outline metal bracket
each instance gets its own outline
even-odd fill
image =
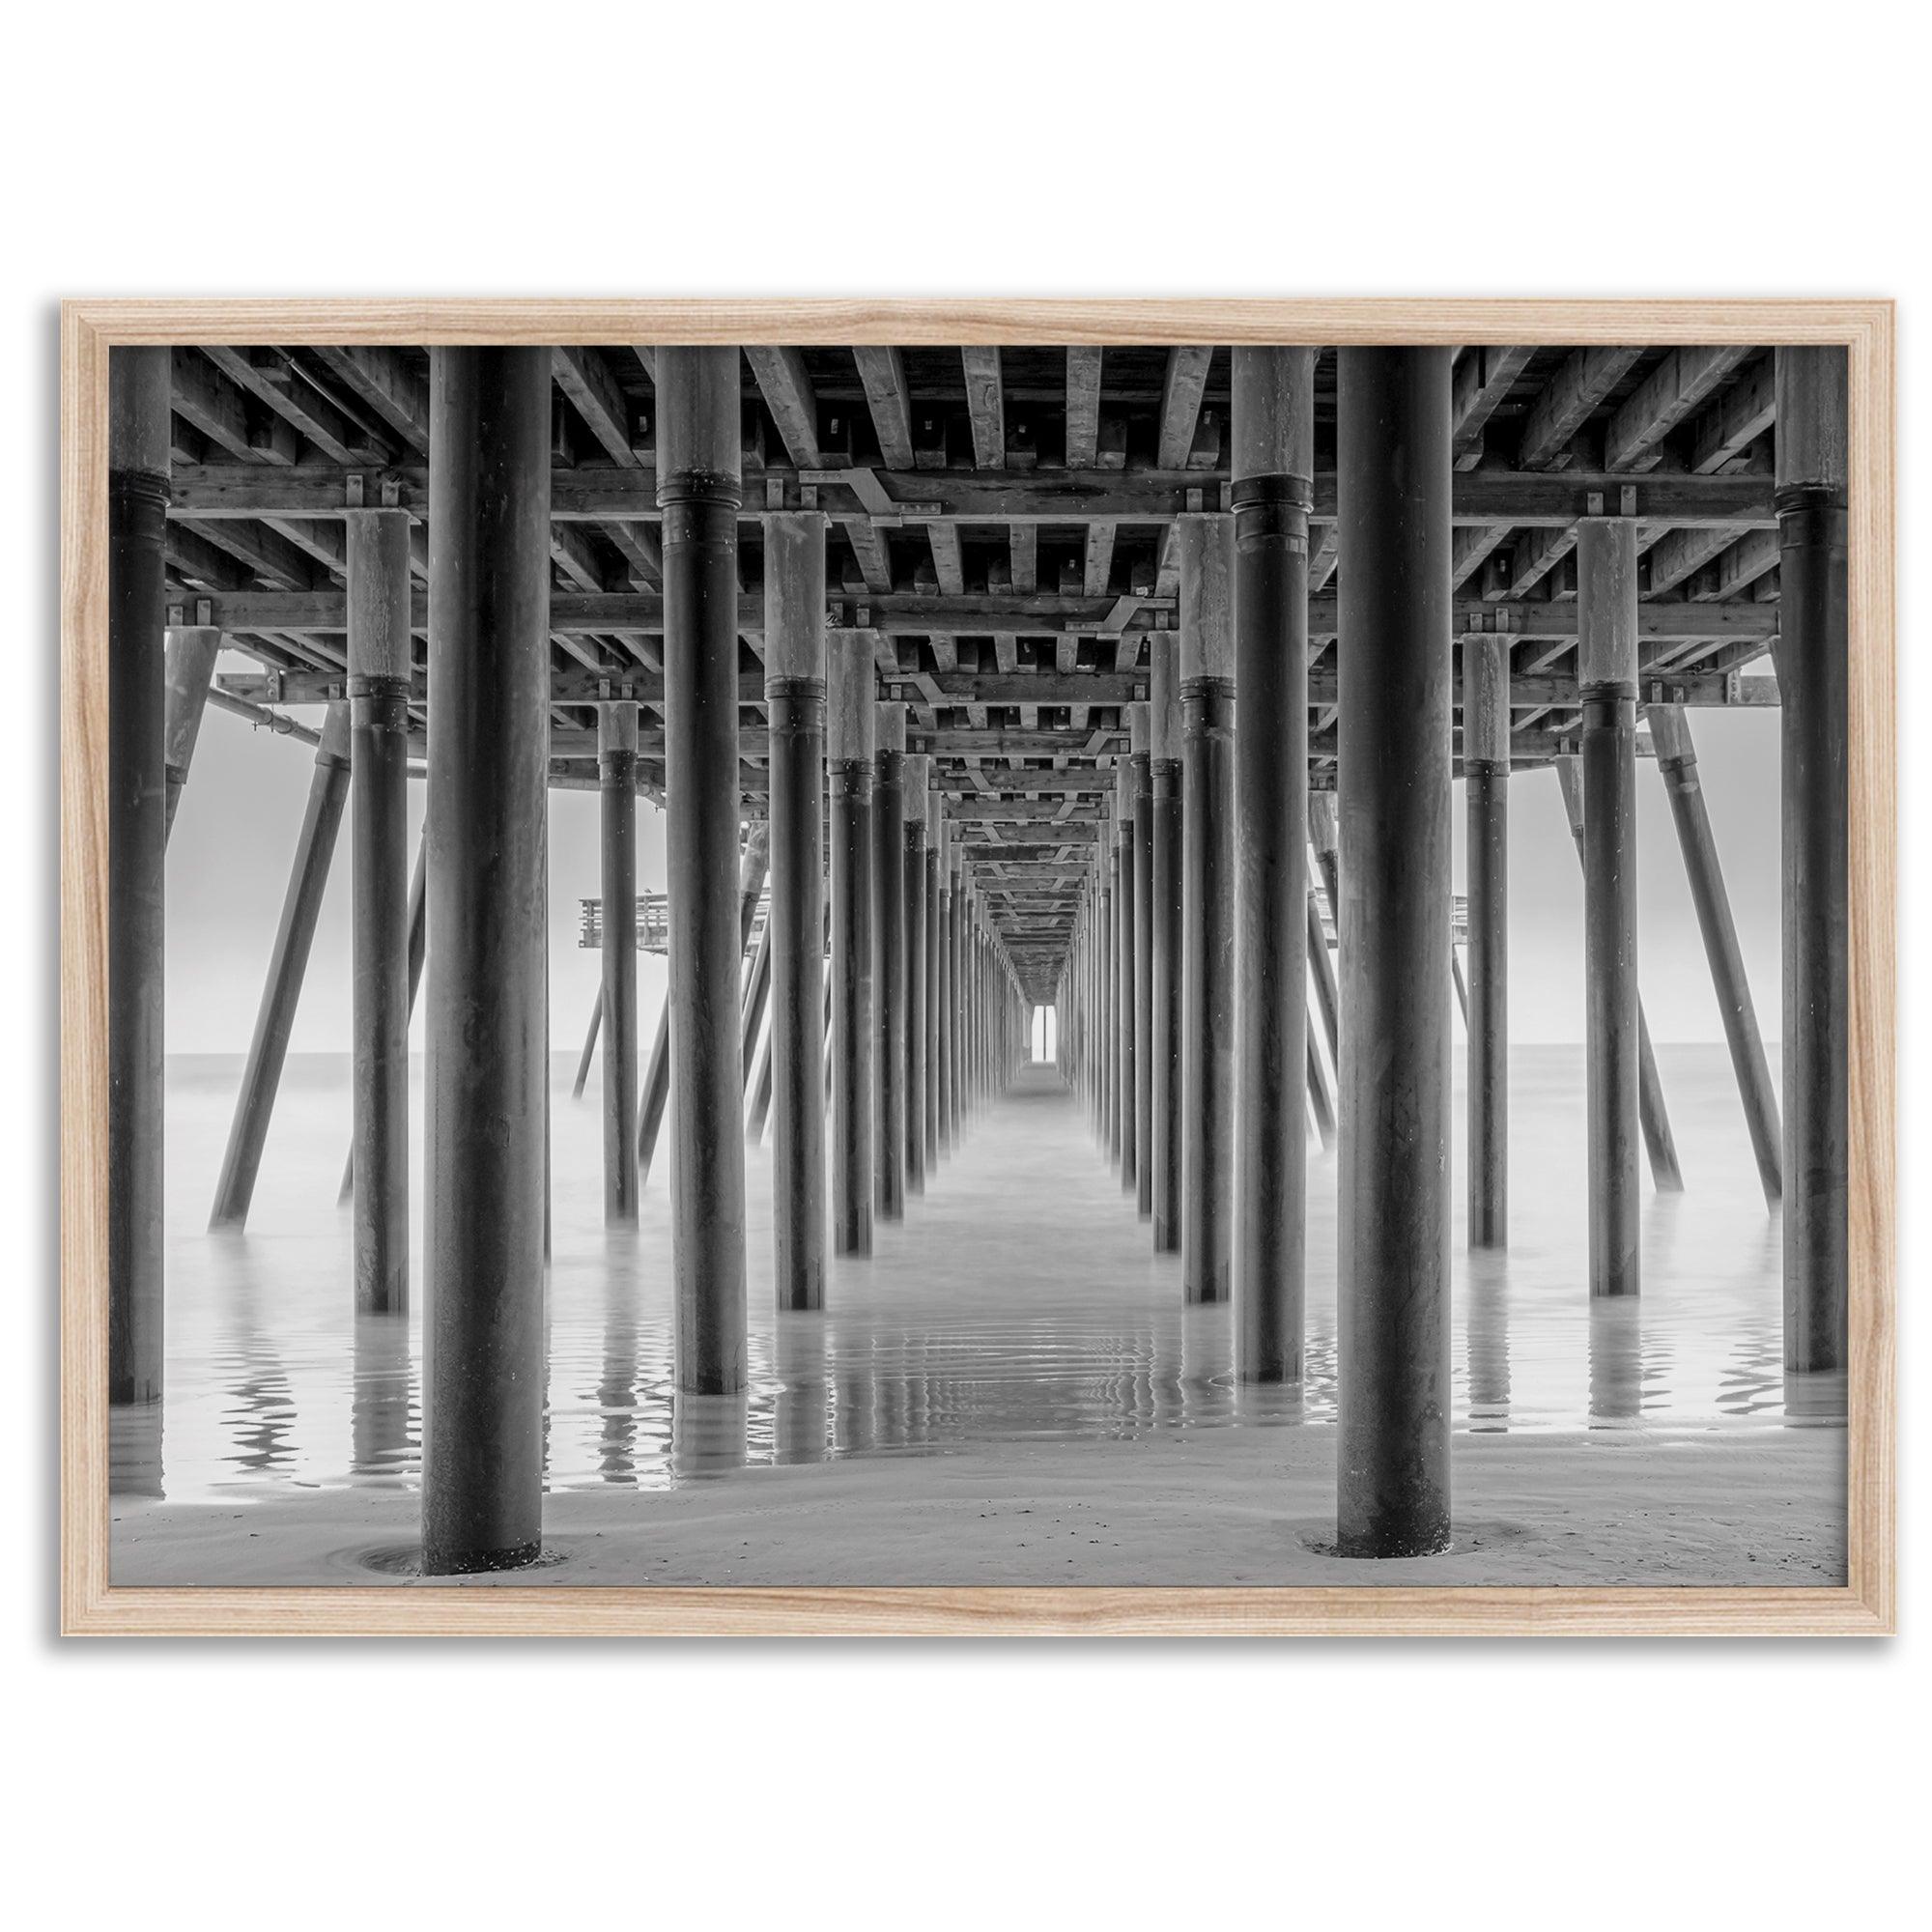
[[[344,478],[346,505],[351,508],[361,508],[364,504],[364,494],[365,478],[360,472],[351,472]]]
[[[944,517],[944,503],[937,501],[897,501],[883,486],[875,469],[866,465],[845,469],[800,469],[797,473],[802,492],[807,487],[841,486],[850,489],[875,526],[893,527],[909,521],[929,521]]]

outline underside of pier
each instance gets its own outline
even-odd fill
[[[1061,1164],[1079,1125],[1106,1163],[1116,1242],[1179,1262],[1179,1305],[1234,1304],[1228,1377],[1247,1392],[1307,1384],[1309,1163],[1335,1146],[1337,1433],[1287,1474],[1321,1563],[1467,1556],[1458,1521],[1520,1517],[1520,1497],[1464,1509],[1451,1490],[1451,1144],[1465,1141],[1468,1247],[1509,1247],[1507,804],[1512,781],[1551,766],[1571,810],[1585,890],[1587,1301],[1623,1302],[1642,1292],[1641,1162],[1666,1193],[1684,1185],[1638,988],[1634,789],[1639,759],[1663,773],[1765,1202],[1782,1220],[1783,1369],[1829,1385],[1845,1368],[1845,365],[1833,349],[867,344],[728,347],[195,346],[114,351],[113,1401],[161,1401],[161,858],[205,703],[315,747],[315,778],[211,1220],[245,1226],[339,819],[355,808],[354,1310],[402,1321],[419,1293],[428,1329],[419,1554],[430,1575],[522,1569],[545,1547],[544,1275],[554,1243],[545,884],[548,790],[600,793],[603,973],[595,1013],[605,1222],[634,1227],[663,1129],[670,1151],[668,1284],[680,1396],[742,1398],[759,1308],[809,1321],[971,1172],[988,1245],[1000,1194],[973,1125],[1006,1094]],[[1785,906],[1781,1093],[1771,1073],[1696,775],[1696,719],[1735,707],[1779,708]],[[420,978],[430,1039],[423,1282],[409,1281],[408,1042]],[[662,920],[639,902],[638,800],[666,812],[668,878]],[[640,1037],[635,947],[667,951],[670,987],[653,1045]],[[1451,1126],[1451,987],[1466,1000],[1466,1130]],[[1451,897],[1450,811],[1459,780],[1468,814],[1467,902]],[[404,816],[412,781],[428,783],[428,825],[412,886]],[[771,1245],[748,1212],[747,1159],[770,1160]],[[1058,1048],[1009,1093],[1045,1008]]]

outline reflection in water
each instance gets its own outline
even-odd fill
[[[639,1391],[639,1352],[635,1236],[628,1227],[606,1229],[609,1258],[604,1286],[603,1347],[592,1405],[599,1419],[597,1467],[605,1483],[634,1488],[638,1480]]]
[[[684,1479],[716,1475],[742,1467],[747,1460],[748,1397],[743,1395],[704,1395],[679,1390],[672,1396],[671,1464],[674,1476]]]
[[[233,1461],[245,1474],[258,1476],[291,1472],[296,1404],[277,1342],[259,1322],[260,1298],[270,1290],[251,1264],[247,1239],[239,1234],[214,1234],[208,1238],[217,1299],[227,1306],[226,1349],[216,1364],[233,1403],[226,1414],[238,1448]]]
[[[109,1488],[112,1495],[164,1499],[163,1463],[164,1403],[110,1406],[109,1413]]]
[[[646,1191],[639,1231],[602,1224],[600,1122],[593,1093],[572,1107],[564,1059],[557,1083],[554,1250],[547,1283],[546,1477],[551,1488],[659,1487],[752,1465],[880,1454],[947,1455],[1003,1443],[1129,1441],[1180,1430],[1331,1425],[1336,1402],[1335,1156],[1310,1159],[1305,1380],[1288,1388],[1246,1388],[1235,1380],[1233,1310],[1180,1306],[1178,1258],[1152,1255],[1148,1237],[1052,1075],[978,1126],[902,1224],[881,1224],[874,1257],[830,1264],[825,1315],[779,1317],[770,1307],[769,1157],[747,1163],[751,1392],[734,1400],[675,1397],[668,1205],[661,1181]],[[1692,1192],[1644,1200],[1644,1294],[1636,1304],[1589,1304],[1584,1264],[1579,1053],[1523,1048],[1512,1060],[1512,1245],[1506,1254],[1464,1251],[1460,1211],[1452,1236],[1455,1426],[1467,1432],[1760,1427],[1843,1418],[1843,1380],[1786,1384],[1782,1374],[1778,1220],[1765,1212],[1723,1049],[1664,1049],[1662,1070]],[[346,1063],[309,1063],[285,1079],[274,1148],[245,1240],[210,1238],[202,1224],[240,1064],[173,1062],[170,1070],[167,1477],[171,1497],[187,1501],[313,1485],[413,1486],[420,1458],[421,1319],[354,1320],[349,1226],[331,1185],[348,1122]],[[112,1481],[118,1494],[159,1492],[161,1415],[115,1416]]]
[[[1641,1343],[1641,1296],[1592,1297],[1588,1324],[1589,1411],[1592,1427],[1637,1420],[1642,1403]]]
[[[1469,1250],[1465,1287],[1466,1412],[1471,1433],[1508,1433],[1510,1411],[1509,1276],[1507,1255],[1494,1250]]]
[[[1220,1426],[1231,1419],[1234,1406],[1234,1310],[1229,1303],[1185,1307],[1180,1317],[1179,1427]]]
[[[355,1317],[355,1376],[352,1397],[352,1472],[359,1478],[386,1479],[390,1484],[402,1484],[412,1471],[419,1451],[408,1318],[384,1313]]]
[[[826,1329],[822,1316],[806,1314],[781,1314],[776,1319],[775,1371],[779,1385],[775,1403],[774,1431],[774,1459],[781,1463],[817,1463],[827,1458],[830,1421],[830,1390],[826,1370]]]
[[[1843,1426],[1847,1418],[1848,1379],[1846,1374],[1792,1373],[1783,1377],[1785,1413],[1787,1420],[1795,1426]]]

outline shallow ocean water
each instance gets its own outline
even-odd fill
[[[1181,1308],[1178,1258],[1152,1255],[1146,1227],[1089,1136],[1083,1110],[1050,1067],[1031,1067],[968,1131],[867,1261],[833,1264],[824,1317],[777,1317],[771,1306],[770,1147],[748,1151],[752,1388],[744,1399],[677,1398],[671,1380],[668,1188],[661,1160],[635,1235],[602,1226],[597,1072],[573,1103],[574,1056],[553,1061],[553,1260],[549,1282],[548,1484],[553,1491],[671,1484],[751,1464],[861,1455],[943,1454],[999,1442],[1127,1439],[1174,1430],[1332,1425],[1335,1411],[1335,1154],[1310,1158],[1306,1381],[1297,1391],[1247,1391],[1233,1379],[1231,1310]],[[1593,1309],[1585,1291],[1580,1048],[1519,1047],[1512,1056],[1511,1250],[1473,1258],[1463,1247],[1461,1147],[1454,1172],[1454,1427],[1467,1432],[1698,1431],[1778,1428],[1790,1421],[1781,1368],[1778,1221],[1761,1197],[1728,1060],[1719,1045],[1659,1049],[1687,1191],[1645,1197],[1643,1296]],[[407,1321],[354,1318],[348,1208],[335,1201],[350,1124],[347,1056],[296,1057],[286,1070],[247,1235],[209,1235],[204,1226],[242,1063],[229,1057],[174,1058],[169,1065],[167,1399],[159,1416],[116,1424],[116,1489],[181,1501],[249,1500],[342,1487],[413,1488],[420,1443],[421,1195],[415,1210],[414,1309]],[[420,1065],[413,1120],[420,1176]]]

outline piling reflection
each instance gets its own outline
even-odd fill
[[[1588,1338],[1590,1427],[1595,1428],[1634,1423],[1640,1415],[1642,1403],[1641,1328],[1641,1296],[1628,1295],[1590,1298]]]
[[[1306,1417],[1306,1391],[1304,1382],[1262,1383],[1236,1381],[1234,1391],[1234,1420],[1239,1426],[1253,1428],[1290,1426],[1301,1423]]]
[[[1254,1389],[1236,1382],[1232,1310],[1182,1306],[1176,1259],[1155,1256],[1061,1089],[983,1123],[871,1259],[831,1265],[822,1314],[780,1318],[757,1291],[769,1268],[766,1162],[752,1163],[751,1392],[738,1404],[675,1398],[668,1214],[661,1193],[647,1194],[639,1230],[603,1226],[594,1186],[572,1192],[569,1176],[597,1174],[602,1135],[594,1108],[555,1108],[559,1151],[555,1252],[547,1280],[546,1465],[549,1488],[654,1488],[757,1463],[1146,1438],[1178,1430],[1333,1425],[1338,1363],[1333,1156],[1310,1160],[1305,1373],[1300,1386]],[[1778,1221],[1765,1213],[1721,1047],[1701,1061],[1665,1049],[1662,1065],[1693,1193],[1646,1199],[1642,1300],[1592,1308],[1580,1286],[1578,1055],[1523,1053],[1513,1061],[1512,1248],[1455,1257],[1454,1426],[1462,1432],[1844,1425],[1845,1379],[1783,1377]],[[217,1239],[205,1235],[206,1186],[186,1130],[171,1142],[170,1160],[191,1170],[170,1213],[166,1490],[173,1502],[349,1484],[394,1488],[420,1480],[420,1323],[356,1322],[350,1294],[349,1227],[325,1186],[309,1222],[285,1198],[259,1203],[257,1235]],[[162,1492],[161,1416],[144,1410],[112,1418],[110,1481],[117,1496]],[[237,1069],[212,1081],[204,1169],[219,1162]],[[284,1106],[347,1104],[342,1088],[290,1086]],[[332,1110],[315,1137],[334,1148],[341,1123]]]
[[[602,1349],[593,1401],[598,1421],[596,1456],[597,1471],[607,1485],[635,1488],[638,1481],[639,1347],[635,1236],[629,1228],[608,1228],[609,1264],[603,1294]]]
[[[1510,1424],[1511,1378],[1509,1309],[1509,1264],[1505,1252],[1476,1249],[1468,1252],[1466,1264],[1464,1321],[1466,1363],[1466,1415],[1471,1433],[1507,1433]]]
[[[671,1402],[671,1472],[677,1481],[714,1477],[745,1466],[750,1399],[745,1395],[709,1395],[677,1390]]]
[[[261,1300],[268,1288],[265,1270],[252,1259],[249,1242],[240,1235],[218,1235],[210,1238],[217,1283],[216,1299],[226,1314],[226,1347],[216,1362],[230,1403],[224,1412],[235,1446],[232,1462],[246,1475],[260,1476],[293,1473],[297,1407],[277,1337],[261,1321]]]
[[[355,1475],[387,1487],[401,1485],[414,1468],[418,1453],[411,1342],[407,1317],[395,1315],[363,1315],[355,1318],[354,1342],[355,1367],[351,1410],[352,1422],[351,1466]]]
[[[1234,1321],[1231,1303],[1189,1306],[1182,1311],[1180,1325],[1179,1424],[1182,1428],[1215,1426],[1230,1421],[1234,1411]]]
[[[777,1317],[773,1367],[779,1385],[775,1401],[773,1432],[775,1461],[781,1463],[818,1463],[827,1458],[831,1414],[831,1392],[827,1375],[826,1323],[821,1313],[781,1314]]]
[[[1785,1421],[1793,1427],[1844,1427],[1848,1414],[1848,1378],[1846,1373],[1787,1372],[1783,1377]]]
[[[163,1461],[164,1402],[109,1407],[109,1496],[164,1500]]]

